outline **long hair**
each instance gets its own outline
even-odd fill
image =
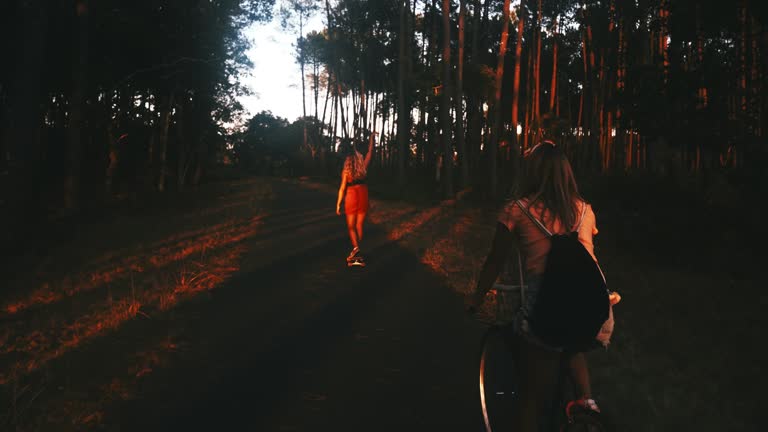
[[[366,177],[367,174],[363,155],[357,150],[356,146],[353,142],[349,142],[344,150],[344,157],[345,155],[343,170],[348,174],[350,181],[355,181]]]
[[[578,202],[583,200],[579,193],[571,165],[563,151],[551,142],[545,141],[532,149],[531,153],[524,158],[524,174],[517,188],[517,195],[521,198],[528,198],[531,206],[538,203],[543,204],[544,210],[541,215],[543,219],[557,218],[565,227],[573,227],[577,222],[579,215],[579,207]]]

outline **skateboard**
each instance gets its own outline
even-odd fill
[[[363,267],[366,265],[364,260],[362,256],[357,255],[351,258],[347,258],[347,263],[348,267],[358,266],[359,267]]]

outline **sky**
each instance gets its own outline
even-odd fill
[[[256,94],[252,96],[243,96],[239,99],[248,112],[243,119],[247,119],[264,110],[269,110],[275,115],[286,119],[292,122],[302,115],[301,84],[299,67],[294,58],[294,45],[297,35],[281,29],[279,21],[276,17],[271,22],[253,25],[245,30],[245,35],[252,44],[252,48],[247,52],[254,66],[249,75],[243,77],[242,82]],[[321,31],[324,27],[323,13],[319,13],[310,19],[304,30],[305,34],[314,30]],[[520,0],[512,0],[510,8],[518,7]],[[307,97],[311,96],[307,84]]]
[[[294,45],[297,35],[281,29],[278,19],[268,23],[251,25],[245,32],[246,36],[253,45],[248,54],[254,66],[249,75],[243,78],[242,82],[256,94],[252,96],[246,96],[240,97],[240,101],[249,113],[245,118],[249,118],[253,115],[267,109],[277,116],[285,118],[292,122],[302,115],[301,76],[299,66],[294,57]],[[314,30],[320,31],[324,26],[322,19],[320,15],[309,20],[304,33]]]

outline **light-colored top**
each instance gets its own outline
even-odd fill
[[[546,257],[551,247],[551,242],[547,236],[520,208],[512,199],[500,212],[498,220],[516,235],[523,257],[526,274],[531,275],[541,275],[544,271],[546,263]],[[571,227],[564,227],[558,219],[552,217],[551,212],[543,212],[543,203],[537,203],[529,207],[529,200],[520,200],[522,204],[526,206],[532,215],[542,222],[549,231],[555,234],[562,234],[574,231],[578,226],[578,238],[596,262],[597,260],[594,254],[593,236],[597,234],[595,215],[590,205],[583,201],[578,201],[578,221]]]

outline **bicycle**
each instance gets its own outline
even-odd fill
[[[515,399],[518,395],[518,387],[515,381],[515,335],[511,327],[515,313],[524,300],[526,286],[520,273],[520,284],[514,285],[494,284],[491,294],[494,299],[489,302],[492,310],[489,319],[481,320],[491,324],[482,339],[479,366],[479,384],[481,408],[486,432],[505,431],[512,431],[512,412]],[[541,423],[543,431],[574,432],[578,431],[593,432],[606,432],[610,430],[606,420],[599,413],[574,404],[575,392],[573,384],[565,367],[561,367],[557,382],[556,393]]]

